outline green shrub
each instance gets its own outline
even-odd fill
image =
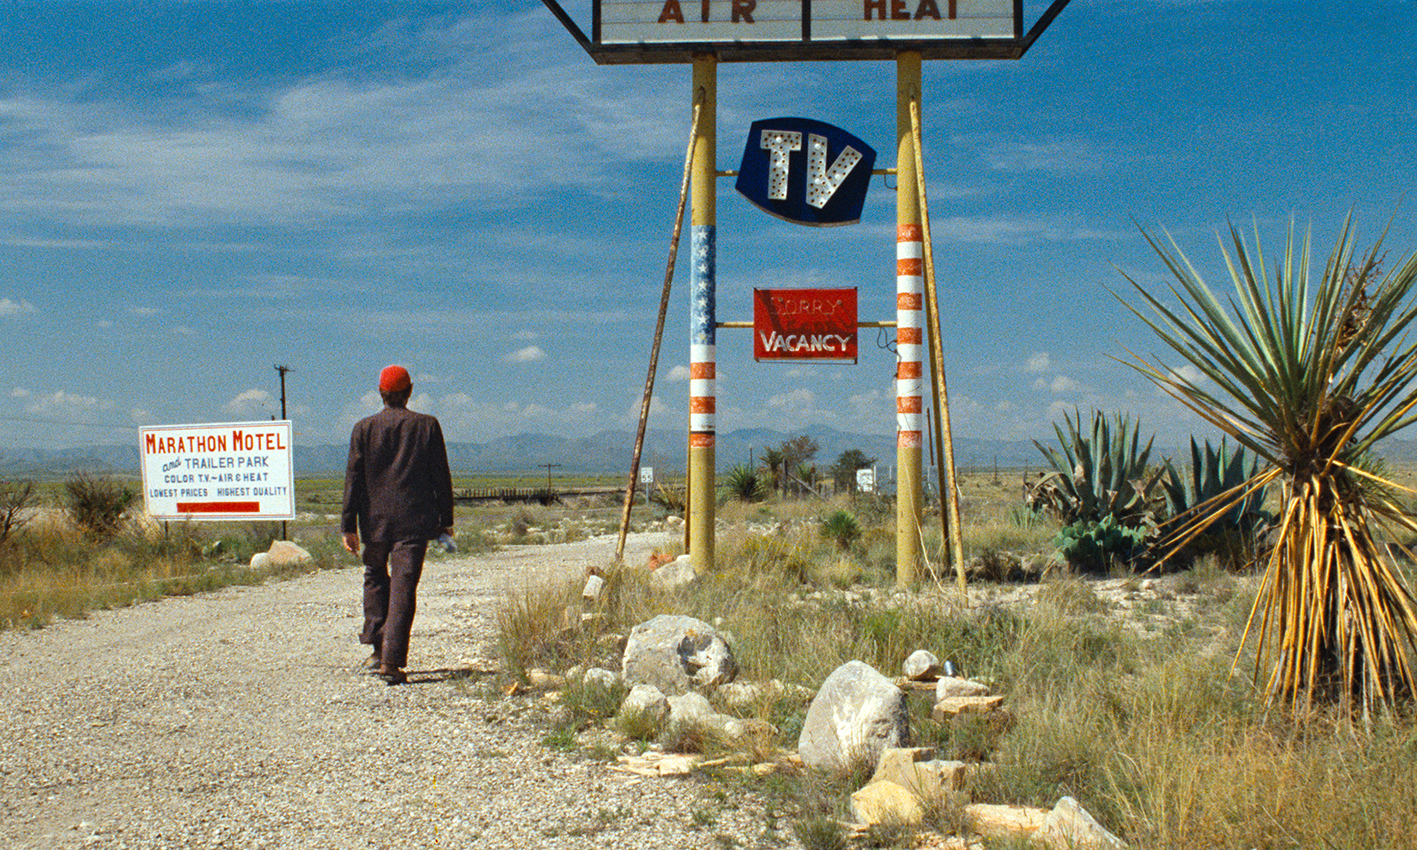
[[[1062,528],[1054,540],[1057,552],[1072,568],[1088,573],[1108,573],[1114,568],[1135,568],[1142,565],[1149,557],[1151,540],[1155,537],[1155,529],[1149,526],[1129,527],[1121,525],[1114,515],[1109,514],[1100,521],[1080,520]]]
[[[0,481],[0,543],[7,541],[12,535],[23,527],[29,520],[28,510],[32,504],[35,492],[35,485],[34,481]]]
[[[744,502],[759,502],[766,498],[768,491],[767,480],[758,470],[745,464],[738,464],[730,470],[725,479],[725,484],[727,492],[730,496]]]
[[[821,532],[823,536],[835,542],[840,549],[847,549],[862,538],[863,532],[860,524],[854,515],[844,510],[838,510],[824,519],[821,525]]]
[[[64,485],[65,508],[72,521],[80,528],[98,537],[112,537],[121,526],[136,495],[132,489],[112,478],[104,476],[93,476],[81,471],[66,481]]]

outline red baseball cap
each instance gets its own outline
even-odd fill
[[[381,371],[379,381],[379,388],[381,392],[387,393],[403,391],[411,388],[411,379],[409,373],[404,367],[397,365],[389,365]]]

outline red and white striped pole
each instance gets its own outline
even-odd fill
[[[921,98],[921,54],[905,52],[897,55],[897,322],[896,406],[897,410],[897,510],[896,583],[900,588],[913,585],[921,568],[922,477],[923,413],[924,288],[921,214],[917,188],[911,103]]]

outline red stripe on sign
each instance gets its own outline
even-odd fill
[[[899,379],[914,379],[922,377],[922,364],[917,361],[902,361],[898,363],[896,377]]]
[[[897,310],[921,310],[923,307],[923,295],[916,293],[901,293],[897,295]]]
[[[690,413],[708,414],[716,412],[716,397],[690,397]]]
[[[923,227],[919,224],[897,224],[897,242],[923,242]]]
[[[716,441],[716,436],[714,432],[691,432],[689,439],[689,444],[691,448],[710,448],[715,447]]]
[[[910,328],[902,327],[897,329],[898,342],[912,344],[919,344],[922,340],[922,330],[919,328]]]
[[[897,259],[897,276],[921,276],[923,272],[923,261],[918,258]]]
[[[922,432],[918,431],[907,431],[903,430],[898,432],[898,448],[921,448],[923,444],[922,436]]]
[[[906,396],[897,398],[897,413],[922,413],[921,396]]]
[[[690,364],[690,379],[714,379],[716,376],[716,367],[715,362],[696,362]]]
[[[241,502],[179,502],[176,507],[178,513],[260,513],[260,503],[255,501]]]

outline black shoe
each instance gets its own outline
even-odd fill
[[[381,665],[378,674],[384,680],[387,685],[391,686],[405,684],[407,681],[407,675],[402,669],[385,665]]]

